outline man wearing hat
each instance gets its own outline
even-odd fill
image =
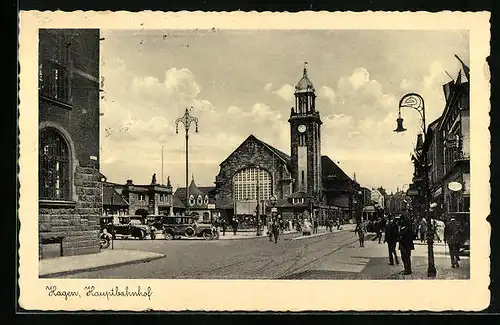
[[[385,233],[384,239],[384,243],[387,243],[388,247],[389,257],[389,265],[394,265],[394,261],[397,265],[399,262],[398,257],[396,253],[396,246],[399,236],[399,229],[397,223],[398,216],[394,220],[392,216],[389,216],[389,220],[386,225],[384,233]]]
[[[404,265],[404,269],[401,273],[405,275],[409,275],[412,274],[411,263],[411,251],[414,250],[413,235],[408,218],[402,217],[401,220],[401,226],[399,230],[399,249],[401,253],[401,258]]]
[[[451,216],[445,226],[444,233],[444,237],[445,243],[448,243],[449,248],[449,252],[451,260],[451,264],[452,268],[459,268],[459,253],[461,241],[461,230],[460,223],[452,216]]]

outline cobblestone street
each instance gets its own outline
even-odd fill
[[[269,241],[267,237],[250,239],[209,241],[199,240],[187,240],[165,241],[160,239],[154,240],[115,240],[115,250],[138,250],[166,254],[165,258],[143,263],[117,267],[90,272],[79,273],[65,276],[71,278],[115,278],[198,279],[404,279],[399,274],[403,266],[388,266],[387,245],[368,240],[363,248],[358,247],[357,239],[352,230],[352,225],[347,225],[341,231],[325,232],[317,236],[303,239],[299,234],[293,233],[282,236],[277,244]],[[447,278],[469,278],[469,267],[468,258],[463,257],[460,269],[451,269],[442,245],[435,245],[436,265],[438,269],[438,279]],[[416,245],[412,260],[414,273],[410,279],[426,278],[426,245]]]

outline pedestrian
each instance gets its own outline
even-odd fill
[[[288,223],[288,230],[290,233],[293,229],[292,219],[291,221],[289,218]]]
[[[340,217],[337,217],[336,220],[336,224],[337,230],[340,230],[341,223],[340,221]]]
[[[379,245],[381,243],[383,228],[382,229],[383,225],[381,218],[379,218],[375,223],[374,227],[375,227],[376,238],[375,236],[373,240],[374,241],[378,240]]]
[[[333,228],[334,223],[333,220],[329,219],[331,220],[328,220],[328,224],[329,230],[331,233]]]
[[[227,227],[227,222],[225,218],[222,218],[221,223],[222,233],[224,237],[225,235],[225,234]]]
[[[318,231],[318,220],[315,218],[313,221],[313,233],[315,233],[315,235]]]
[[[280,231],[280,224],[279,220],[275,220],[272,225],[272,235],[274,238],[275,245],[277,242],[279,237]]]
[[[421,218],[419,225],[420,238],[421,242],[424,242],[427,234],[428,227],[427,222],[425,218]]]
[[[412,274],[411,263],[411,251],[414,250],[413,236],[409,222],[406,218],[402,218],[400,227],[399,232],[399,248],[401,255],[401,259],[404,266],[404,270],[400,274],[408,275]]]
[[[462,240],[461,231],[461,227],[458,221],[452,216],[446,224],[444,231],[444,241],[448,244],[451,261],[451,268],[459,268],[459,253]]]
[[[399,229],[397,223],[398,222],[391,217],[390,218],[386,225],[384,239],[384,243],[387,243],[388,247],[389,257],[389,265],[394,265],[394,261],[398,266],[399,264],[398,257],[396,251],[396,245],[398,241],[399,235]]]
[[[439,243],[443,241],[442,240],[440,234],[441,231],[440,230],[441,227],[440,222],[433,218],[432,221],[432,230],[434,235],[434,239]]]
[[[360,246],[360,247],[364,247],[364,239],[366,232],[366,225],[364,221],[362,221],[357,224],[354,232],[357,233]]]
[[[238,227],[239,222],[237,218],[233,218],[232,226],[233,230],[233,234],[236,235]]]

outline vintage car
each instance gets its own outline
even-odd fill
[[[164,221],[163,228],[163,232],[165,240],[179,239],[183,237],[193,238],[197,237],[201,237],[208,241],[217,237],[217,232],[211,224],[201,223],[197,222],[198,218],[194,217],[187,217],[176,216],[172,217],[166,217]]]
[[[109,234],[110,232],[115,240],[119,236],[122,238],[126,238],[131,237],[140,239],[144,239],[148,236],[152,239],[156,239],[156,229],[152,226],[145,224],[140,216],[118,216],[118,222],[114,222],[114,218],[109,216],[101,217],[101,230],[102,232],[105,228]]]
[[[148,215],[146,218],[148,224],[154,227],[158,230],[159,229],[163,229],[163,225],[168,222],[167,221],[168,216],[164,215]]]

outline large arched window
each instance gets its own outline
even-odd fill
[[[39,199],[44,200],[70,200],[70,168],[69,149],[67,143],[63,137],[56,129],[50,128],[46,128],[41,131],[39,137]]]
[[[258,169],[254,167],[239,170],[234,176],[233,181],[233,193],[234,199],[238,201],[243,200],[257,200],[257,185],[259,186],[259,199],[264,200],[269,199],[272,194],[272,178],[269,172],[263,169]],[[257,176],[259,180],[258,185],[257,182]]]

